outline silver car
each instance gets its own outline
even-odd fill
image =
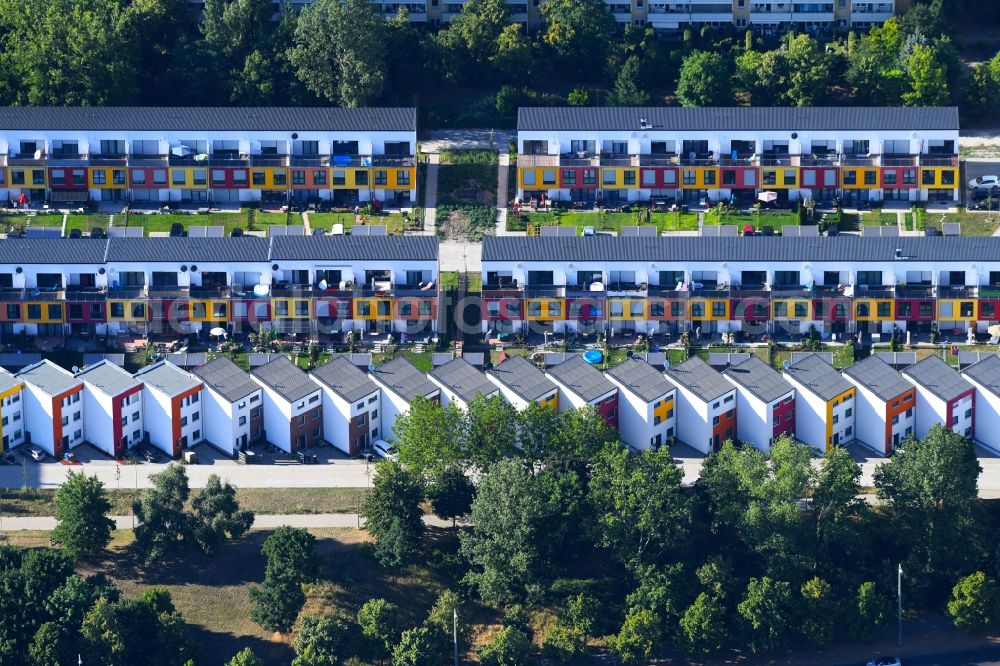
[[[387,442],[381,439],[379,439],[372,443],[372,448],[378,457],[396,462],[398,461],[398,454],[394,451],[394,447]]]

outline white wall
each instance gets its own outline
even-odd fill
[[[8,437],[8,449],[18,446],[24,443],[26,435],[26,427],[24,419],[24,393],[23,389],[3,399],[0,413],[6,421],[2,427],[2,436]]]
[[[683,386],[678,386],[675,404],[675,410],[678,426],[678,438],[683,442],[691,446],[700,452],[706,454],[710,453],[712,449],[711,441],[712,437],[712,421],[709,415],[710,405]]]
[[[821,453],[825,452],[827,443],[826,430],[826,401],[817,396],[787,373],[783,373],[785,377],[793,386],[796,390],[795,419],[795,433],[797,439],[816,448]]]
[[[922,438],[926,436],[930,428],[935,424],[940,424],[948,428],[947,417],[947,403],[919,384],[915,382],[906,374],[902,375],[916,387],[916,416],[915,421],[917,438]]]
[[[865,387],[847,374],[843,374],[844,378],[857,388],[855,404],[855,434],[857,440],[880,455],[885,455],[885,435],[886,403]]]
[[[85,440],[106,454],[113,457],[115,441],[114,434],[114,422],[112,401],[112,396],[97,388],[85,380],[83,393],[84,431]],[[131,430],[126,426],[123,430],[127,433]],[[125,413],[122,417],[129,418],[129,413]]]
[[[144,383],[142,393],[143,419],[144,429],[149,435],[149,442],[172,458],[174,454],[172,408],[171,397],[148,384]]]
[[[963,373],[963,377],[976,388],[975,400],[976,406],[974,414],[975,426],[975,440],[995,451],[1000,452],[1000,397],[969,376]]]

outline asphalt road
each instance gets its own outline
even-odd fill
[[[902,666],[1000,666],[1000,646],[992,646],[963,651],[903,657],[901,660]],[[865,666],[866,662],[862,661],[844,662],[828,665],[831,666]]]

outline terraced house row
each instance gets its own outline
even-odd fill
[[[603,333],[678,336],[687,331],[690,335],[734,334],[735,338],[806,334],[812,327],[841,341],[854,334],[929,336],[932,332],[964,343],[970,332],[984,334],[989,326],[1000,322],[1000,238],[952,237],[877,238],[853,236],[823,237],[594,237],[487,237],[483,243],[482,266],[483,331],[519,332],[540,337],[547,333]]]
[[[14,334],[80,337],[159,334],[183,335],[205,333],[219,327],[231,332],[246,332],[263,328],[282,333],[307,333],[336,339],[353,330],[365,335],[381,335],[390,331],[423,339],[437,330],[438,298],[438,242],[430,236],[344,236],[200,238],[22,239],[0,240],[0,340],[9,341]]]
[[[416,200],[416,113],[414,108],[290,108],[0,107],[0,197],[18,200],[22,194],[33,202],[72,203],[91,201],[147,203],[296,202],[329,201],[342,205],[371,201],[405,205]]]
[[[960,192],[958,150],[959,124],[957,108],[775,107],[677,108],[667,107],[521,107],[518,116],[518,196],[523,200],[619,203],[641,201],[673,201],[699,204],[728,200],[741,205],[753,204],[762,191],[776,192],[778,204],[799,200],[859,202],[880,201],[957,201]]]

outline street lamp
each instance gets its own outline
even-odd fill
[[[902,647],[902,606],[901,587],[902,573],[901,563],[898,564],[897,577],[897,645]]]

